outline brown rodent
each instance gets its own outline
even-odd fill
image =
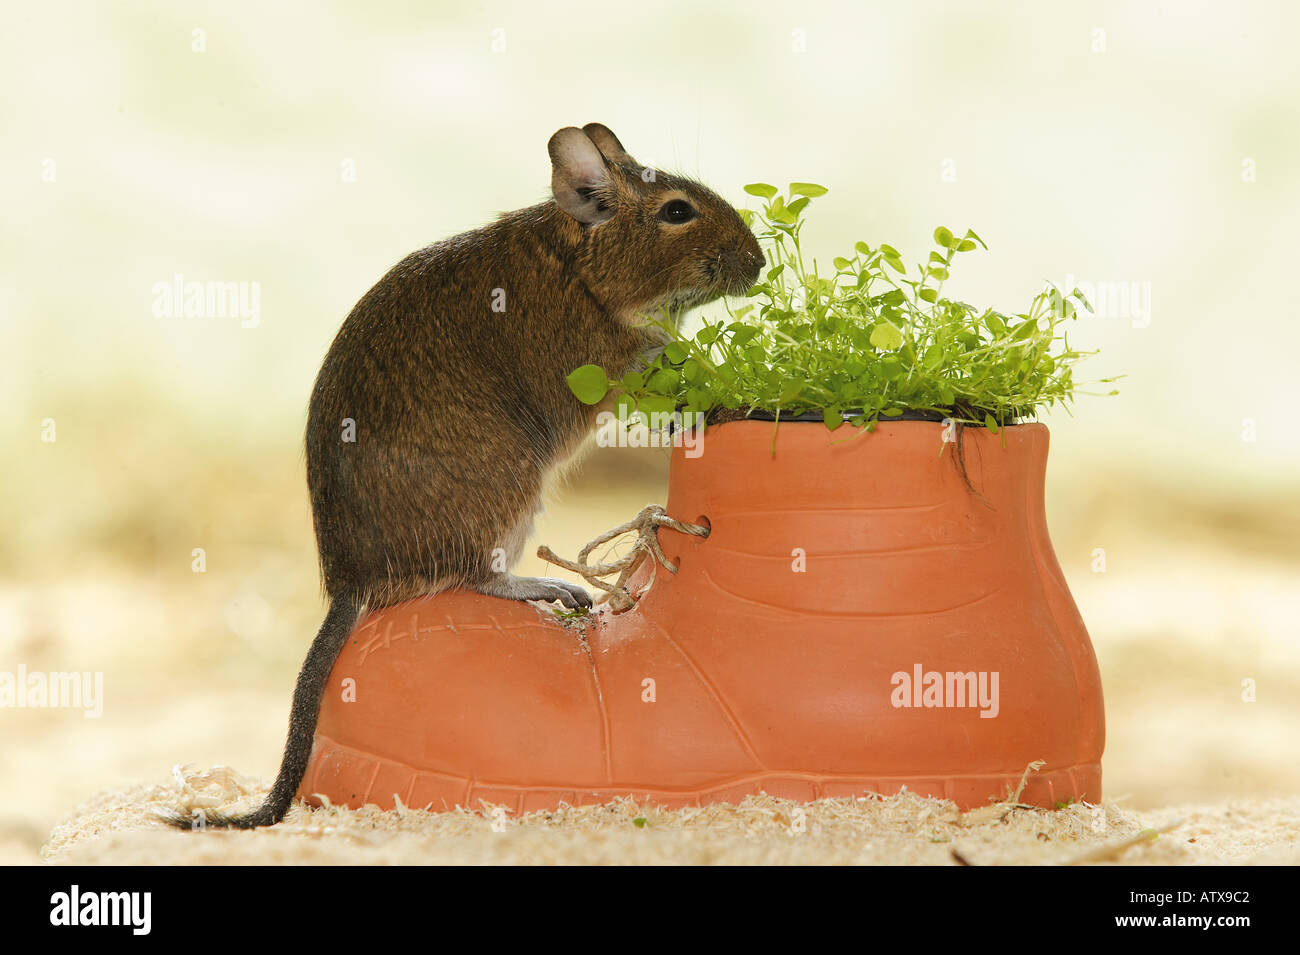
[[[179,828],[262,826],[279,822],[293,800],[310,756],[323,689],[338,653],[363,612],[455,587],[520,600],[558,600],[570,608],[592,603],[585,589],[560,580],[508,574],[529,535],[547,474],[570,457],[594,426],[598,408],[581,404],[566,386],[567,373],[590,362],[617,376],[648,361],[665,342],[643,316],[665,307],[677,311],[749,289],[765,262],[753,235],[730,204],[697,182],[644,167],[631,158],[608,127],[596,124],[561,129],[551,137],[552,199],[413,253],[397,264],[353,307],[325,358],[311,397],[306,436],[307,472],[322,575],[331,606],[297,679],[283,761],[271,792],[259,808],[241,817],[211,813],[167,818]]]

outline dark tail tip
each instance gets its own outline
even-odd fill
[[[215,811],[197,809],[187,816],[177,812],[155,813],[154,819],[172,828],[183,831],[204,831],[208,829],[250,829],[274,825],[281,821],[288,807],[277,811],[275,807],[265,804],[252,812],[246,814],[233,816]]]

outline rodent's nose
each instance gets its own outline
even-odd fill
[[[727,250],[723,256],[723,261],[729,266],[747,278],[750,282],[754,281],[765,264],[765,258],[756,245],[751,248],[737,248]]]

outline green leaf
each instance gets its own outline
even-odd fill
[[[893,381],[903,376],[906,370],[896,356],[891,355],[881,360],[879,368],[881,377],[889,381]]]
[[[642,396],[639,402],[639,410],[648,414],[665,413],[671,413],[675,410],[675,400],[670,397],[654,395]]]
[[[990,413],[986,413],[984,420],[985,427],[992,433],[997,434],[999,430],[998,424],[995,418]]]
[[[944,227],[938,227],[934,233],[934,239],[937,244],[946,248],[951,248],[954,244],[954,237],[951,231]]]
[[[754,183],[744,186],[744,191],[749,194],[761,197],[765,199],[770,199],[778,194],[779,190],[774,186],[764,183]]]
[[[833,431],[840,427],[844,422],[841,409],[832,407],[823,410],[823,419],[827,428]]]
[[[592,405],[599,403],[606,395],[609,389],[608,376],[601,366],[593,364],[586,364],[576,369],[566,377],[569,388],[577,398],[585,404]]]
[[[876,325],[871,334],[869,340],[872,346],[884,350],[892,350],[901,346],[903,339],[901,332],[894,326],[887,322]]]
[[[918,291],[918,295],[924,302],[933,303],[937,300],[938,293],[935,289],[929,288],[923,288]]]
[[[789,184],[789,191],[791,195],[801,195],[811,197],[818,197],[825,194],[829,191],[826,187],[813,183],[793,182]]]
[[[904,274],[906,273],[906,269],[899,258],[890,256],[885,256],[885,262],[896,271]]]
[[[1031,319],[1023,322],[1015,328],[1011,336],[1012,340],[1021,341],[1025,340],[1033,335],[1038,329],[1037,321]]]
[[[656,371],[650,378],[646,386],[650,391],[662,394],[672,394],[676,389],[681,377],[675,369],[666,368]]]
[[[671,341],[665,347],[663,355],[672,363],[675,364],[681,363],[688,356],[689,352],[686,346],[678,341]]]

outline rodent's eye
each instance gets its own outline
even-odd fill
[[[694,207],[687,201],[680,199],[673,199],[663,205],[658,211],[657,218],[661,221],[672,224],[681,224],[689,221],[696,217],[697,213]]]

